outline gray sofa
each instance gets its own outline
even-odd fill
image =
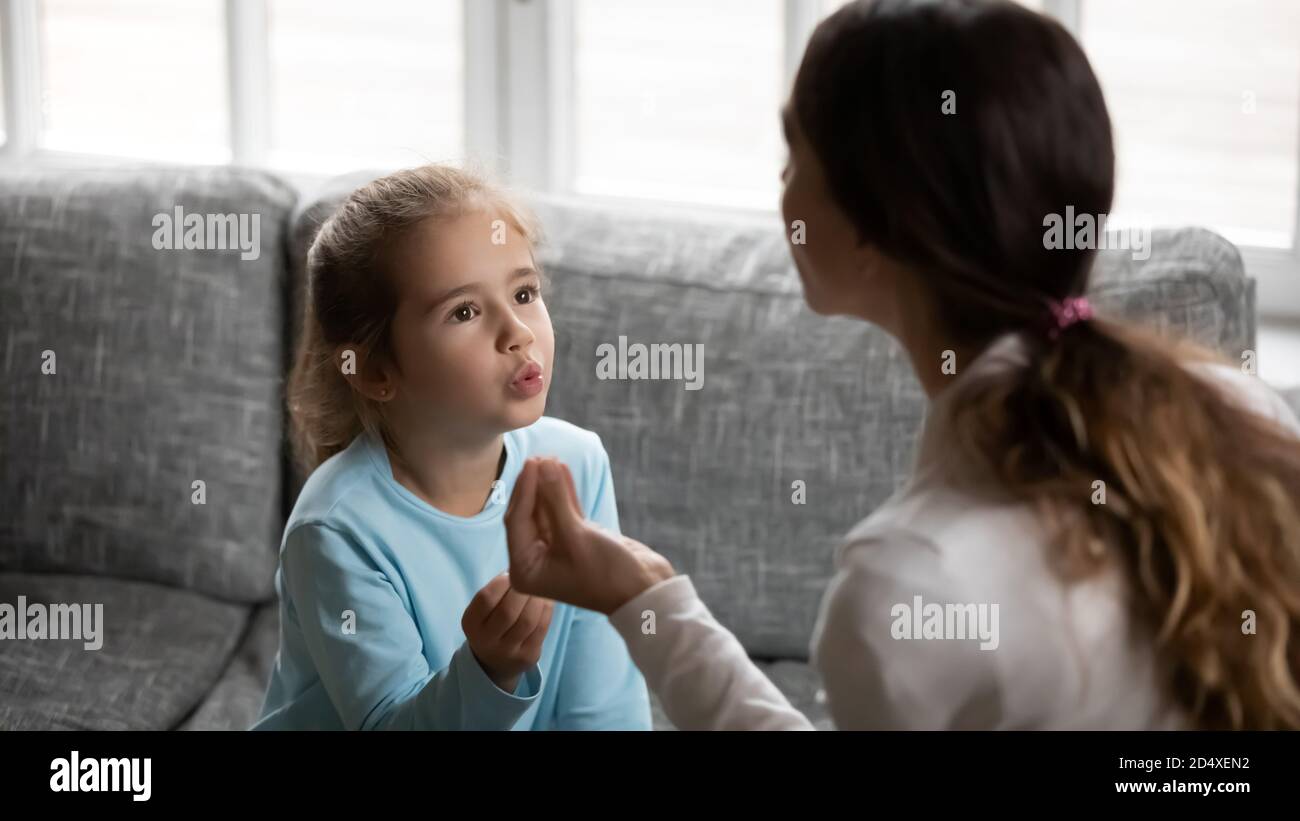
[[[103,647],[89,652],[79,640],[0,640],[0,729],[244,729],[255,719],[279,641],[273,577],[283,522],[301,482],[287,467],[282,390],[301,294],[301,267],[312,233],[339,193],[301,198],[289,185],[265,173],[234,169],[150,169],[105,171],[10,171],[0,174],[0,329],[4,390],[0,397],[0,602],[103,603]],[[540,257],[553,279],[547,298],[557,332],[556,364],[547,413],[598,431],[611,455],[623,530],[666,553],[784,692],[821,727],[830,727],[806,648],[836,537],[886,499],[906,474],[925,402],[899,350],[886,335],[858,321],[816,318],[805,306],[775,217],[708,217],[535,198],[548,238]],[[1137,263],[1118,251],[1101,254],[1092,294],[1099,310],[1188,334],[1236,358],[1254,343],[1254,289],[1234,248],[1219,236],[1195,228],[1156,232],[1151,259]],[[704,344],[704,389],[688,392],[676,381],[602,381],[595,378],[596,346],[627,340]],[[151,219],[181,204],[186,213],[259,213],[261,257],[245,261],[238,250],[157,250]],[[805,483],[806,504],[792,503],[794,481]],[[670,727],[656,703],[656,726]],[[42,372],[52,350],[56,372]]]

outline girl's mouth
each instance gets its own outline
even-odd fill
[[[529,398],[535,396],[541,392],[544,386],[544,382],[541,367],[535,363],[531,362],[523,367],[510,384],[511,390],[523,398]]]

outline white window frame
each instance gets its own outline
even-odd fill
[[[0,41],[0,59],[3,63],[4,87],[4,116],[5,143],[0,149],[0,155],[7,159],[28,156],[36,149],[41,112],[40,103],[40,79],[39,36],[36,0],[0,0],[0,27],[4,30]]]
[[[230,115],[229,119],[231,160],[233,165],[263,166],[269,156],[271,135],[270,62],[268,21],[269,11],[266,0],[225,0],[227,75]]]
[[[466,156],[522,188],[571,195],[574,176],[573,24],[575,0],[462,0],[464,27],[464,127]],[[4,75],[5,142],[0,148],[0,162],[65,166],[112,163],[115,159],[40,148],[41,88],[37,0],[0,0],[3,28],[0,51]],[[236,165],[265,166],[270,143],[269,54],[266,0],[225,0],[231,163]],[[1248,274],[1257,281],[1257,319],[1300,319],[1300,185],[1296,186],[1296,227],[1291,250],[1238,245]],[[817,0],[784,0],[784,64],[787,90],[820,11]],[[1083,0],[1044,0],[1043,8],[1077,34]],[[301,186],[321,181],[324,176],[279,173]],[[727,207],[690,206],[701,213],[739,212]],[[632,198],[616,200],[624,205],[665,205]],[[615,205],[614,198],[590,197]]]

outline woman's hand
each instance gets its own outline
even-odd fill
[[[474,597],[462,616],[462,630],[478,663],[497,686],[508,694],[517,689],[519,677],[540,659],[542,646],[552,618],[554,601],[524,594],[512,589],[510,575],[503,573],[491,579]]]
[[[608,615],[651,586],[675,574],[668,561],[640,542],[608,531],[583,517],[568,467],[554,458],[533,457],[527,460],[515,484],[505,518],[512,588],[520,591],[562,601]]]

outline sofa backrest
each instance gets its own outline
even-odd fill
[[[271,175],[235,169],[154,169],[0,172],[0,330],[5,340],[0,398],[0,500],[0,570],[96,574],[156,581],[239,601],[269,600],[281,528],[302,479],[284,470],[283,387],[291,331],[301,317],[301,267],[316,226],[362,175],[295,204],[294,191]],[[549,237],[539,254],[553,281],[546,298],[556,327],[557,355],[547,413],[600,432],[611,457],[623,530],[664,552],[693,579],[711,608],[758,657],[803,658],[836,539],[888,497],[907,474],[924,410],[924,399],[898,346],[885,334],[859,321],[814,316],[807,308],[775,217],[733,217],[596,205],[575,199],[539,197],[533,201]],[[1203,229],[1155,231],[1151,258],[1140,262],[1121,250],[1100,253],[1091,294],[1100,311],[1191,336],[1235,359],[1254,344],[1254,288],[1233,245]],[[179,207],[187,214],[259,214],[260,256],[242,260],[240,250],[156,249],[157,217]],[[701,389],[688,390],[684,380],[599,379],[600,345],[618,346],[660,343],[703,346]],[[204,504],[195,504],[197,481],[203,482]]]
[[[831,572],[835,540],[890,496],[909,471],[926,401],[899,346],[884,333],[860,321],[815,316],[805,303],[776,217],[735,217],[613,206],[560,197],[535,197],[533,202],[548,238],[539,255],[552,280],[546,298],[556,331],[556,360],[546,413],[599,432],[610,455],[623,531],[665,553],[679,570],[690,574],[706,603],[756,657],[804,658],[821,596]],[[1200,229],[1155,231],[1151,259],[1136,262],[1117,250],[1100,254],[1092,294],[1099,310],[1191,336],[1235,358],[1254,341],[1253,282],[1245,278],[1237,249],[1218,236]],[[602,344],[618,348],[623,345],[661,343],[703,346],[703,383],[689,391],[684,380],[599,379],[597,369]],[[292,256],[297,278],[314,231],[350,184],[302,201],[295,223]]]
[[[7,171],[0,175],[0,334],[6,342],[0,368],[0,457],[7,463],[0,473],[0,570],[104,575],[158,582],[241,602],[270,599],[281,525],[282,377],[284,371],[286,232],[295,193],[267,174],[228,169],[151,169],[97,171]],[[227,232],[224,250],[167,250],[166,221],[200,214],[206,246],[209,214],[246,214],[243,251]],[[253,256],[253,214],[257,214],[257,259]]]

